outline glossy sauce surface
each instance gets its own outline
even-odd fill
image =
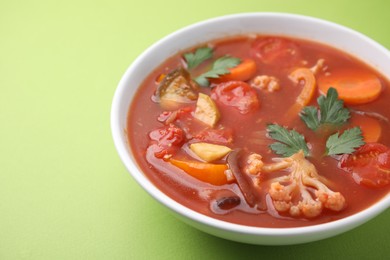
[[[182,52],[170,58],[151,73],[140,87],[129,109],[127,131],[129,142],[135,157],[148,178],[163,192],[181,204],[198,212],[228,222],[261,227],[294,227],[312,225],[327,222],[345,217],[365,209],[387,194],[388,188],[373,189],[357,184],[349,174],[339,168],[337,158],[323,155],[326,139],[320,132],[310,131],[297,115],[293,117],[286,117],[286,112],[295,102],[301,90],[300,86],[291,81],[288,76],[292,69],[298,67],[313,67],[319,59],[325,60],[326,72],[336,71],[341,68],[354,68],[369,71],[377,75],[382,85],[381,95],[374,101],[363,105],[347,106],[352,110],[375,112],[386,118],[390,118],[390,112],[387,105],[390,99],[389,82],[363,63],[345,53],[317,43],[296,39],[283,38],[294,52],[293,58],[289,55],[271,64],[255,59],[257,64],[257,75],[269,75],[278,79],[281,87],[278,91],[270,92],[255,90],[260,103],[259,109],[247,114],[242,114],[232,107],[217,104],[221,115],[218,124],[230,129],[233,136],[233,143],[228,146],[233,149],[244,149],[262,155],[264,162],[269,163],[278,156],[268,148],[274,141],[267,137],[265,129],[267,124],[274,123],[285,125],[303,134],[311,150],[311,155],[308,159],[316,168],[319,174],[329,180],[331,189],[342,193],[346,201],[346,208],[339,212],[324,210],[320,216],[310,219],[299,217],[295,218],[278,213],[273,207],[265,188],[259,190],[262,200],[258,207],[252,207],[247,204],[238,185],[234,182],[220,186],[211,185],[190,176],[166,161],[157,158],[147,151],[150,143],[149,132],[164,126],[158,119],[165,110],[152,100],[158,84],[156,80],[162,74],[166,74],[176,68],[185,66]],[[276,38],[269,36],[241,36],[208,43],[214,50],[214,56],[218,57],[226,54],[243,59],[255,57],[253,50],[257,40]],[[390,147],[390,138],[386,133],[390,132],[390,125],[385,120],[380,122],[382,133],[379,142]],[[240,202],[238,206],[234,199],[225,202],[217,201],[224,193],[228,197],[237,196]],[[195,75],[200,73],[210,66],[210,62],[206,62],[191,72]],[[184,144],[174,156],[188,156],[188,145]],[[316,99],[321,93],[317,89],[314,97],[309,105],[316,105]],[[210,95],[211,88],[200,88],[200,92]],[[264,180],[276,177],[267,174],[263,176]],[[352,119],[358,115],[352,113]],[[325,69],[317,74],[325,73]],[[188,106],[195,107],[195,103]],[[350,122],[344,127],[349,127]],[[229,204],[233,205],[231,210]]]

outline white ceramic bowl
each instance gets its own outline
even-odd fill
[[[390,204],[390,194],[369,208],[359,213],[343,219],[328,223],[311,226],[295,228],[262,228],[233,224],[211,218],[193,211],[176,202],[156,188],[150,180],[146,177],[137,163],[129,147],[125,133],[127,114],[129,106],[133,99],[138,87],[149,73],[165,60],[179,51],[210,40],[232,35],[251,33],[283,35],[312,40],[324,43],[345,51],[363,60],[388,78],[390,78],[390,52],[378,43],[357,32],[342,26],[322,20],[298,15],[275,13],[246,13],[242,14],[230,15],[208,20],[186,27],[171,34],[158,41],[146,50],[132,63],[123,76],[116,90],[112,105],[111,118],[111,125],[114,142],[120,157],[128,170],[137,182],[154,198],[173,212],[185,222],[203,231],[223,238],[246,243],[268,245],[282,245],[303,243],[328,238],[352,229],[368,221],[388,208]]]

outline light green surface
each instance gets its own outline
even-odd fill
[[[277,247],[252,246],[223,240],[203,233],[178,221],[140,188],[125,170],[113,146],[109,123],[111,101],[117,84],[126,68],[144,49],[160,38],[182,27],[206,18],[241,12],[269,11],[298,13],[326,19],[357,29],[390,49],[390,1],[295,1],[255,0],[251,1],[199,0],[190,2],[169,0],[161,1],[20,1],[0,0],[0,259],[235,259],[245,257],[260,259],[374,259],[383,259],[390,254],[390,214],[389,210],[363,226],[337,237],[304,245]]]

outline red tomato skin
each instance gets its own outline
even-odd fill
[[[185,141],[185,135],[184,131],[180,128],[172,124],[165,126],[154,130],[149,133],[150,140],[156,141],[152,144],[155,157],[159,158],[163,158],[168,155],[170,155],[180,148]]]
[[[236,108],[241,114],[246,114],[259,108],[260,104],[256,91],[246,83],[242,81],[229,81],[221,83],[214,87],[211,93],[211,98],[224,105]]]
[[[270,65],[286,66],[290,66],[296,63],[300,59],[301,55],[298,46],[286,39],[281,38],[269,37],[257,39],[252,46],[251,52],[251,56],[256,59],[261,61],[263,63]]]
[[[233,141],[233,130],[228,128],[223,128],[225,129],[206,129],[195,136],[194,137],[195,139],[200,141],[218,144],[224,145],[228,145],[232,143]]]
[[[352,174],[352,176],[356,183],[363,185],[370,188],[381,188],[387,186],[390,182],[390,149],[384,145],[379,143],[367,143],[361,147],[355,152],[352,154],[346,154],[342,156],[339,163],[339,167],[344,170]]]

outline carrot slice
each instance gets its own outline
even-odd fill
[[[358,69],[341,69],[330,73],[330,75],[323,75],[319,77],[318,82],[319,88],[321,92],[326,93],[329,88],[331,87],[335,88],[338,92],[339,98],[343,100],[347,104],[362,104],[370,102],[376,99],[380,95],[382,88],[381,83],[377,76],[370,72]]]
[[[306,68],[299,68],[290,73],[289,77],[293,82],[298,83],[301,81],[304,81],[304,85],[301,92],[300,93],[296,99],[296,103],[287,111],[286,116],[287,118],[291,118],[297,116],[304,106],[305,106],[310,102],[313,97],[316,87],[316,81],[315,77],[313,73],[310,69]]]
[[[254,60],[250,59],[243,59],[242,62],[235,67],[229,69],[230,73],[229,74],[221,75],[219,78],[210,80],[214,83],[218,83],[235,80],[236,81],[246,81],[250,79],[256,74],[257,68],[256,63]]]
[[[228,183],[227,176],[226,178],[225,171],[229,167],[225,164],[219,164],[205,163],[197,161],[185,160],[181,160],[170,158],[170,163],[177,167],[181,169],[193,177],[197,178],[198,180],[206,182],[215,185],[223,185]]]
[[[377,142],[381,136],[382,130],[380,123],[377,119],[370,117],[362,115],[357,114],[353,114],[350,120],[352,126],[359,126],[362,132],[364,140],[366,143],[373,142]]]
[[[166,74],[162,73],[163,74],[159,74],[156,78],[155,82],[158,83],[160,83],[166,76]]]

